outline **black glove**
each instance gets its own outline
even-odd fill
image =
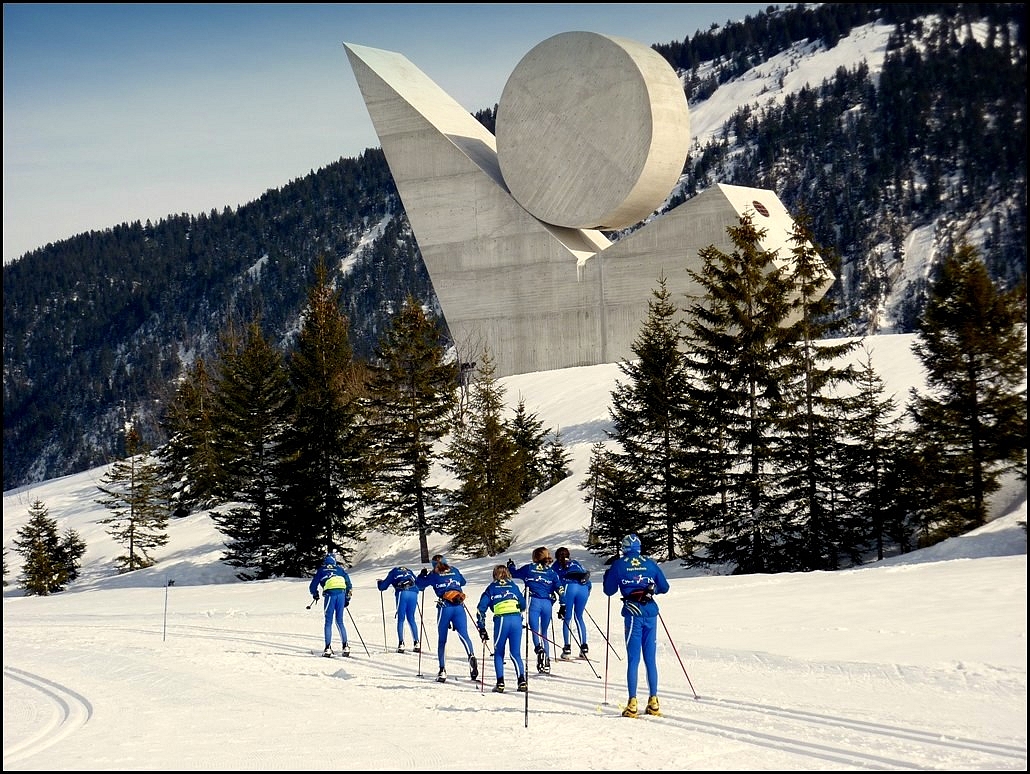
[[[566,604],[561,604],[558,609],[557,616],[559,620],[564,620],[566,613]]]
[[[348,605],[353,595],[353,590],[351,589],[347,589],[345,595],[345,606]]]
[[[319,595],[317,591],[312,595],[313,601],[318,601],[319,599]]]
[[[427,568],[423,567],[419,573],[419,577],[425,577],[427,576],[429,572]]]
[[[481,639],[484,643],[488,642],[489,638],[488,632],[485,627],[478,627],[478,631]]]

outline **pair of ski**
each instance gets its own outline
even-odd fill
[[[324,658],[330,659],[339,657],[344,658],[350,658],[352,653],[338,653],[334,652],[328,653],[324,652],[320,652],[312,650],[310,654],[320,656]]]
[[[441,683],[445,683],[449,682],[448,675],[438,675],[435,679],[436,682]],[[469,682],[472,684],[478,684],[479,680],[478,674],[475,678],[470,677]]]

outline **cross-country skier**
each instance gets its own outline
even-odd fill
[[[580,647],[580,658],[588,658],[587,629],[584,620],[584,613],[591,589],[590,572],[579,562],[571,558],[569,548],[561,547],[554,552],[556,560],[552,568],[558,576],[561,584],[559,599],[558,619],[563,621],[563,643],[562,658],[569,658],[571,654],[570,633],[570,619],[575,622],[578,631]]]
[[[336,557],[330,553],[325,558],[320,569],[316,572],[309,585],[309,590],[314,601],[319,600],[319,588],[323,588],[324,606],[324,630],[325,648],[322,655],[329,658],[334,655],[331,647],[332,631],[334,620],[342,641],[341,654],[348,657],[350,653],[344,621],[344,610],[351,598],[353,589],[351,579]]]
[[[532,554],[532,562],[517,569],[511,558],[507,563],[507,567],[513,578],[521,579],[525,584],[530,596],[529,607],[529,624],[537,658],[537,667],[539,673],[550,674],[550,653],[548,633],[553,611],[553,602],[557,600],[560,587],[560,582],[558,576],[551,567],[552,559],[548,547],[537,547]]]
[[[488,641],[485,618],[488,608],[493,614],[495,647],[494,663],[497,682],[494,691],[502,694],[505,688],[504,673],[504,664],[506,652],[510,653],[515,662],[518,691],[528,690],[524,663],[518,646],[523,624],[522,612],[526,607],[526,601],[522,592],[512,579],[506,565],[497,565],[493,570],[493,580],[483,592],[477,606],[477,628],[483,643]]]
[[[446,682],[445,651],[449,628],[453,628],[467,652],[471,680],[476,680],[479,674],[477,661],[467,629],[467,612],[464,604],[465,596],[461,589],[467,583],[458,569],[449,565],[445,557],[439,554],[433,557],[433,568],[431,572],[424,567],[416,580],[416,585],[419,590],[432,587],[437,596],[438,646],[438,659],[440,668],[437,679],[440,682]]]
[[[658,695],[658,671],[656,661],[657,628],[659,609],[653,595],[668,593],[670,586],[660,567],[650,558],[641,556],[641,541],[635,533],[624,537],[621,543],[621,554],[606,570],[603,579],[603,592],[609,596],[619,593],[622,599],[627,653],[627,675],[628,703],[622,714],[626,717],[637,717],[638,705],[636,696],[640,661],[643,656],[649,690],[649,697],[645,712],[649,715],[661,716]]]
[[[416,613],[418,605],[418,590],[415,584],[416,576],[411,570],[403,566],[392,568],[384,579],[377,579],[377,587],[382,592],[392,586],[395,592],[398,644],[397,652],[403,653],[405,649],[404,634],[405,624],[407,623],[412,636],[414,653],[420,652],[419,632],[416,617]]]

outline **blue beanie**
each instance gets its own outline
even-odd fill
[[[330,554],[325,557],[323,564],[328,567],[335,566],[337,563],[336,557]]]
[[[623,555],[639,555],[641,550],[641,542],[639,538],[636,534],[629,534],[622,539],[621,548]]]

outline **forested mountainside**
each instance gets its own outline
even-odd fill
[[[681,183],[666,205],[669,209],[718,182],[773,189],[791,212],[808,214],[816,240],[833,263],[839,280],[830,291],[847,333],[910,332],[921,311],[930,270],[961,239],[978,246],[995,281],[1007,289],[1026,282],[1026,4],[945,4],[881,5],[832,3],[789,6],[655,47],[681,72],[692,111],[778,57],[797,67],[867,25],[889,25],[891,36],[875,67],[860,58],[774,103],[735,105],[720,121],[723,130],[692,151]],[[325,260],[345,303],[355,355],[368,358],[394,310],[409,292],[437,310],[433,290],[380,149],[369,149],[358,158],[341,159],[238,208],[103,228],[34,250],[4,268],[4,490],[76,472],[113,460],[123,453],[123,422],[130,415],[149,447],[164,443],[158,419],[182,372],[197,356],[212,357],[219,338],[230,324],[259,319],[267,335],[289,350],[319,260]],[[476,116],[492,129],[493,109],[486,106]]]

